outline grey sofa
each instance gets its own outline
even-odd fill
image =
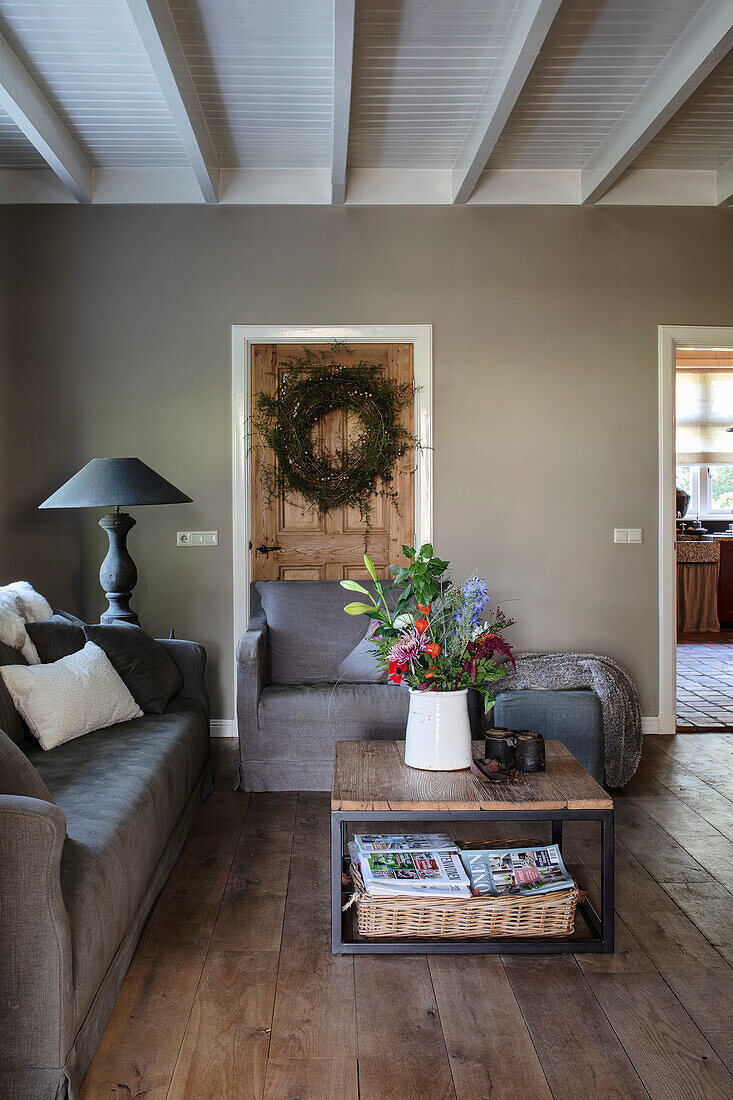
[[[0,1095],[5,1100],[77,1100],[79,1085],[106,1026],[146,917],[177,859],[201,801],[210,790],[209,753],[209,706],[204,680],[205,650],[192,642],[165,639],[162,643],[183,673],[184,687],[162,715],[150,715],[86,735],[44,753],[35,743],[21,746],[52,794],[56,804],[20,796],[0,795]]]

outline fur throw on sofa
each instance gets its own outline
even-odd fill
[[[40,660],[35,647],[25,629],[25,623],[41,621],[50,618],[54,612],[44,597],[37,593],[28,581],[17,581],[0,588],[0,642],[20,651],[29,664],[39,664]]]

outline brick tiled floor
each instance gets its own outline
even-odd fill
[[[677,640],[677,728],[688,732],[708,730],[733,732],[733,635],[729,632],[720,635],[717,641],[713,635],[702,636],[698,639],[686,635]]]

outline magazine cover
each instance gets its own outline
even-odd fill
[[[470,883],[457,849],[381,851],[360,853],[354,844],[351,852],[353,860],[358,863],[367,893],[375,895],[396,895],[427,894],[434,896],[467,898],[471,896]]]
[[[469,876],[473,894],[477,896],[488,895],[493,896],[518,895],[527,896],[543,894],[572,887],[573,881],[565,867],[557,844],[523,849],[466,850],[460,853],[463,864]]]
[[[354,841],[357,848],[362,852],[398,850],[417,850],[424,849],[431,850],[447,848],[457,849],[457,844],[448,834],[355,834]]]

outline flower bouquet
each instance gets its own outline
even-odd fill
[[[382,585],[371,560],[366,554],[363,561],[374,582],[376,597],[357,581],[341,581],[343,588],[364,595],[369,601],[350,602],[344,609],[350,615],[364,615],[371,619],[370,635],[379,666],[387,671],[391,683],[408,685],[411,693],[405,761],[412,766],[434,770],[448,770],[470,766],[471,752],[467,702],[469,687],[482,693],[487,711],[495,702],[490,685],[506,675],[506,662],[514,663],[511,646],[499,633],[513,623],[499,609],[484,620],[489,588],[477,575],[458,586],[448,579],[449,562],[434,556],[430,543],[419,548],[403,546],[407,566],[390,566],[392,585]]]

